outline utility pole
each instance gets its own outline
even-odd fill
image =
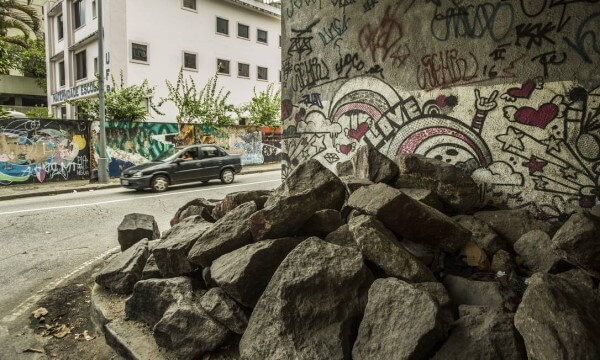
[[[109,182],[108,160],[106,156],[106,135],[105,112],[105,105],[104,92],[105,88],[104,69],[104,50],[103,41],[104,37],[103,24],[103,19],[102,0],[97,0],[98,37],[98,69],[99,73],[98,82],[99,112],[100,123],[99,136],[99,148],[98,171],[98,176],[99,182],[105,184]]]

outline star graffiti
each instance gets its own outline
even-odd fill
[[[529,169],[529,175],[533,175],[538,172],[542,172],[544,168],[548,163],[546,161],[538,159],[536,156],[531,156],[529,160],[527,161],[522,163],[522,165]]]
[[[503,144],[502,147],[503,150],[509,150],[511,147],[523,151],[524,149],[524,145],[521,139],[523,138],[524,134],[513,127],[509,127],[506,133],[498,136],[495,138]]]

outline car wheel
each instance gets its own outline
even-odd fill
[[[233,182],[235,177],[234,171],[230,169],[226,169],[221,172],[221,177],[220,175],[221,182],[225,184],[229,184]]]
[[[153,178],[151,184],[152,190],[155,192],[163,192],[167,190],[169,185],[169,180],[166,176],[162,175],[158,175]]]

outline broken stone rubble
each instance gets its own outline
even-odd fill
[[[357,159],[348,166],[352,178],[359,174],[370,180],[353,181],[353,188],[315,160],[302,163],[274,192],[233,195],[213,207],[224,209],[216,223],[209,223],[200,215],[184,216],[187,209],[194,214],[205,200],[192,201],[177,215],[182,218],[151,250],[153,257],[140,263],[146,266],[136,282],[124,308],[127,319],[149,325],[157,344],[185,359],[233,354],[242,359],[465,359],[498,359],[552,358],[553,354],[568,354],[561,358],[599,359],[600,351],[597,284],[599,278],[596,257],[600,252],[598,220],[592,214],[575,213],[565,225],[541,222],[522,210],[481,210],[473,215],[459,214],[478,210],[468,191],[470,182],[455,168],[436,169],[436,162],[411,157],[401,159],[397,177],[389,177],[390,162],[382,158],[369,162],[369,169],[357,170],[366,161]],[[470,265],[460,252],[470,241],[491,263],[485,267]],[[113,266],[105,270],[117,274],[114,279],[127,275],[126,267]],[[156,273],[159,252],[163,269],[178,269],[164,275]],[[421,186],[414,174],[427,174]],[[430,205],[432,197],[443,205],[436,209]],[[560,228],[550,242],[549,235],[554,228]],[[189,232],[187,241],[173,241]],[[372,179],[389,181],[393,186],[381,182],[371,184]],[[361,156],[368,160],[370,152],[362,149]],[[576,329],[577,339],[569,332]],[[197,224],[204,221],[204,230]]]

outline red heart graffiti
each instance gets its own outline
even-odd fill
[[[540,128],[545,129],[550,122],[555,119],[558,114],[559,110],[558,106],[552,103],[546,103],[541,106],[537,111],[530,107],[523,107],[518,110],[517,111],[514,116],[516,121],[522,124],[527,125],[535,126]]]
[[[353,148],[353,143],[345,145],[340,145],[340,152],[341,152],[345,155],[346,155],[351,152]]]
[[[357,140],[360,141],[360,140],[368,130],[368,125],[366,122],[362,122],[364,123],[359,124],[356,129],[349,129],[348,136]]]
[[[525,98],[529,99],[536,85],[536,83],[531,80],[528,80],[528,81],[524,83],[521,87],[522,88],[511,88],[507,91],[508,95],[509,95],[515,98]]]

